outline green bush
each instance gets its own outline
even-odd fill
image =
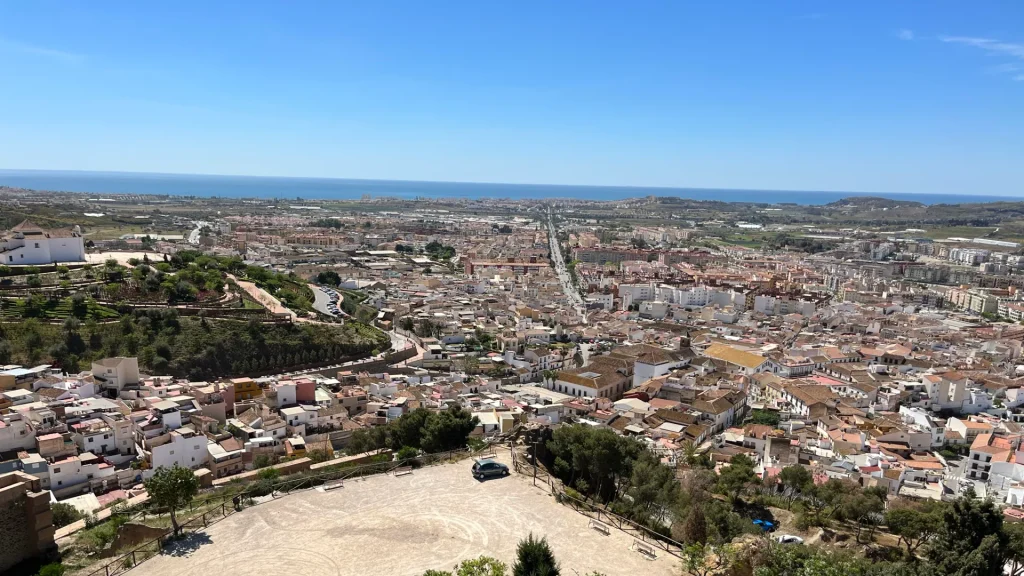
[[[419,452],[416,448],[409,446],[404,446],[396,453],[397,460],[401,461],[409,459],[414,458],[418,456]]]
[[[249,492],[249,496],[258,497],[272,494],[275,488],[275,484],[273,480],[264,478],[255,482]]]
[[[41,567],[38,573],[38,576],[63,576],[66,570],[66,569],[62,564],[58,563],[51,563]]]
[[[58,502],[51,505],[51,510],[53,517],[53,524],[56,528],[60,528],[80,520],[84,515],[77,509],[68,503]]]
[[[258,477],[262,480],[268,480],[272,481],[278,479],[280,475],[280,471],[277,469],[268,467],[260,469],[258,473]]]

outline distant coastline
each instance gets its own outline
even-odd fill
[[[363,196],[403,198],[524,199],[557,198],[612,201],[653,195],[717,201],[777,204],[824,205],[844,198],[868,196],[932,204],[953,204],[995,202],[1023,202],[1024,197],[988,195],[964,195],[917,193],[865,193],[861,192],[760,190],[650,187],[481,183],[282,177],[230,176],[145,173],[23,170],[0,169],[0,186],[67,192],[239,198],[301,198],[311,200],[353,200]]]

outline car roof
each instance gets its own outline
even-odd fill
[[[495,460],[488,458],[482,458],[475,461],[479,464],[482,464],[495,463]]]

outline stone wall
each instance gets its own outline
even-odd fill
[[[52,525],[52,513],[50,509],[49,493],[41,490],[41,484],[39,479],[21,472],[14,472],[0,475],[0,573],[23,561],[41,555],[54,549],[54,535],[55,529]]]

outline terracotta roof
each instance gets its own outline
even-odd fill
[[[714,344],[705,351],[704,355],[713,359],[721,360],[729,363],[751,369],[756,368],[768,360],[763,356],[740,350],[724,344]]]

